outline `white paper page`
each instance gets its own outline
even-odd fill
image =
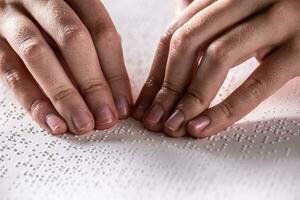
[[[196,140],[189,138],[173,139],[160,134],[148,132],[137,122],[132,119],[120,122],[114,129],[107,131],[98,131],[85,136],[65,135],[61,137],[51,136],[37,127],[18,105],[4,86],[0,85],[0,200],[30,200],[66,200],[95,199],[116,200],[167,199],[174,200],[178,199],[248,200],[259,199],[288,200],[300,199],[300,101],[300,79],[292,81],[240,122],[219,135],[205,140]],[[147,75],[159,37],[173,17],[174,0],[153,0],[149,1],[131,0],[105,0],[105,4],[109,8],[123,39],[126,61],[133,84],[135,97],[137,95]],[[253,59],[232,71],[215,102],[219,101],[228,95],[254,68],[257,64]]]

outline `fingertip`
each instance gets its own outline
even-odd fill
[[[146,91],[146,89],[143,89],[140,94],[133,108],[133,110],[132,114],[133,118],[139,121],[142,121],[146,116],[146,114],[149,108],[152,104],[152,99],[150,94],[148,95],[148,99],[146,94],[149,94]]]
[[[142,121],[145,128],[152,131],[157,132],[162,131],[164,118],[165,113],[164,109],[161,105],[157,104],[154,104],[145,115]]]
[[[187,126],[187,130],[190,135],[196,138],[203,138],[207,137],[206,134],[204,134],[205,129],[211,124],[211,119],[206,116],[201,116],[189,122]]]
[[[184,124],[186,118],[183,112],[179,110],[176,110],[170,118],[165,122],[164,127],[164,132],[168,135],[172,137],[180,137],[186,134],[184,132],[183,129],[182,131]]]
[[[141,121],[143,118],[145,114],[144,110],[143,110],[137,106],[136,106],[133,108],[132,117],[138,121]]]
[[[174,132],[177,131],[173,129],[165,125],[164,125],[163,129],[164,133],[168,135],[169,136],[174,137]]]
[[[75,134],[76,134],[80,135],[85,134],[93,130],[95,125],[95,122],[93,118],[88,111],[84,110],[78,110],[74,112],[73,112],[71,116],[71,120],[75,128],[76,129],[71,131]]]
[[[154,132],[161,132],[163,129],[163,125],[161,123],[157,123],[148,119],[149,118],[143,118],[142,121],[142,123],[145,129],[146,127],[146,129],[151,131]]]
[[[95,129],[100,131],[105,130],[112,128],[117,124],[117,120],[110,123],[104,124],[97,124],[95,125]]]
[[[117,98],[115,102],[118,113],[119,118],[120,120],[124,119],[128,119],[131,114],[132,110],[132,103],[127,100],[129,99],[124,96],[121,96]]]
[[[116,124],[118,120],[118,115],[117,117],[115,113],[114,115],[113,109],[108,105],[104,105],[97,108],[94,113],[95,121],[95,129],[98,130],[103,130],[111,128]]]
[[[51,134],[55,135],[59,135],[63,134],[67,132],[67,126],[66,124],[61,118],[54,114],[49,114],[47,115],[46,116],[46,120],[45,120],[48,127],[51,132]]]
[[[144,128],[145,128],[150,131],[155,132],[162,132],[162,126],[157,124],[153,124],[153,123],[147,121],[143,121],[143,124]]]
[[[67,130],[67,125],[64,123],[62,124],[52,131],[52,134],[55,135],[62,135],[66,133],[68,129]]]
[[[199,134],[195,127],[195,123],[192,121],[188,123],[187,128],[188,133],[193,137],[197,138],[200,137],[200,132]]]
[[[175,130],[169,127],[165,126],[164,126],[163,130],[166,135],[170,137],[176,138],[183,137],[185,135],[184,131],[180,130]]]
[[[134,106],[132,114],[133,118],[139,121],[142,121],[146,113],[146,111],[148,107],[144,101],[143,101],[141,97],[139,97]]]

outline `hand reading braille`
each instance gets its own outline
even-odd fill
[[[132,99],[130,84],[125,67],[120,37],[107,11],[99,0],[90,0],[86,1],[78,0],[0,0],[0,74],[19,101],[37,123],[42,127],[54,134],[62,134],[68,130],[76,134],[86,133],[94,129],[104,129],[112,127],[120,119],[127,118],[130,114]]]
[[[183,11],[179,17],[170,27],[160,41],[149,76],[136,103],[133,114],[136,119],[141,120],[146,128],[153,131],[159,131],[164,130],[166,134],[175,137],[183,136],[188,133],[194,137],[201,138],[213,135],[225,129],[246,115],[290,80],[300,75],[300,0],[196,0],[192,1],[184,0],[182,5],[188,5]],[[258,67],[243,84],[221,103],[212,107],[210,105],[223,83],[230,69],[242,63],[255,55],[260,63]]]

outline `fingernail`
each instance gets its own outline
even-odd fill
[[[95,113],[95,116],[96,124],[101,126],[109,124],[114,122],[114,113],[113,115],[112,111],[108,105],[103,105],[105,106],[102,106],[96,109],[94,115]]]
[[[200,116],[202,117],[199,117],[191,121],[188,126],[189,131],[194,135],[198,135],[207,128],[210,123],[211,122],[209,118],[205,116]]]
[[[145,119],[147,121],[151,123],[155,124],[159,123],[162,118],[164,115],[164,111],[162,107],[163,106],[161,106],[157,104],[156,105],[155,104],[147,115]]]
[[[122,119],[127,118],[129,116],[130,112],[130,108],[127,98],[123,97],[125,96],[121,96],[116,99],[116,106],[119,114],[119,118]]]
[[[71,119],[75,127],[78,131],[88,131],[90,130],[87,130],[91,128],[92,120],[90,116],[87,111],[81,110],[75,111],[72,115]]]
[[[174,132],[175,132],[180,129],[180,128],[184,122],[185,120],[185,116],[183,112],[179,110],[177,110],[166,122],[164,126],[164,127],[168,133],[169,131]]]
[[[136,120],[140,120],[144,117],[146,109],[147,109],[147,106],[145,102],[144,101],[142,102],[137,102],[134,108],[133,115],[133,116]]]
[[[53,133],[54,134],[59,134],[63,132],[65,128],[66,125],[65,125],[63,120],[62,120],[57,116],[54,114],[47,114],[45,120],[46,118],[46,123],[50,129]]]

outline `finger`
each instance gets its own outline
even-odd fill
[[[182,14],[180,13],[194,1],[192,0],[179,0],[178,3],[178,5],[176,13],[177,15]]]
[[[165,70],[167,62],[169,52],[170,42],[172,37],[176,30],[184,24],[194,15],[201,10],[212,4],[216,0],[205,0],[201,1],[195,1],[186,9],[175,23],[170,27],[166,33],[161,39],[159,43],[151,69],[150,73],[145,84],[144,85],[135,105],[133,113],[133,117],[138,120],[141,120],[144,116],[145,113],[151,105],[154,99],[161,87],[165,76]]]
[[[67,76],[52,50],[44,39],[36,26],[25,16],[15,10],[11,10],[6,13],[5,20],[1,20],[0,32],[19,56],[22,60],[34,78],[50,100],[56,109],[63,117],[67,123],[70,131],[74,133],[85,133],[92,130],[94,127],[94,120],[89,110],[84,101]]]
[[[6,42],[2,39],[0,39],[0,75],[2,79],[13,93],[22,106],[40,126],[55,135],[65,133],[67,130],[67,126],[63,120],[56,111],[46,96],[42,92],[34,81],[32,77],[20,59]]]
[[[263,62],[251,76],[234,92],[222,102],[206,111],[188,124],[188,131],[192,136],[201,138],[210,136],[223,130],[233,124],[259,105],[263,101],[290,80],[299,75],[299,49],[299,45],[296,45],[289,43],[276,51],[263,61]]]
[[[133,103],[130,83],[128,75],[126,71],[120,37],[108,13],[102,3],[98,0],[91,0],[83,4],[81,0],[67,0],[66,2],[73,8],[87,27],[93,39],[98,55],[103,72],[110,86],[115,102],[116,107],[118,111],[120,119],[125,119],[129,117]],[[91,13],[98,13],[92,16]]]
[[[217,1],[201,11],[194,16],[185,24],[175,32],[170,43],[170,48],[165,77],[161,90],[157,94],[153,103],[153,106],[149,110],[143,121],[146,128],[153,130],[153,126],[156,129],[161,129],[164,122],[167,118],[169,114],[183,94],[188,85],[193,72],[193,69],[198,61],[199,51],[206,46],[206,43],[222,31],[238,22],[256,11],[258,5],[263,3],[261,2],[254,5],[247,1]],[[158,113],[160,109],[159,115],[154,113]],[[264,2],[264,4],[269,1]]]
[[[256,51],[263,49],[267,49],[272,46],[277,46],[281,44],[293,35],[295,31],[296,20],[286,19],[284,24],[280,23],[282,16],[279,17],[278,13],[271,10],[246,21],[232,29],[227,33],[217,39],[209,45],[203,58],[197,72],[185,94],[178,104],[172,116],[166,121],[164,129],[167,134],[174,136],[181,136],[186,133],[185,124],[206,109],[207,109],[213,99],[216,95],[223,83],[229,70],[234,66],[238,65],[245,61],[254,55]]]
[[[106,129],[115,125],[118,119],[118,113],[116,109],[109,85],[108,84],[101,69],[97,53],[91,36],[86,27],[77,15],[65,1],[58,0],[56,1],[24,1],[24,7],[29,11],[44,30],[53,38],[61,52],[79,88],[82,95],[90,109],[94,115],[96,129]]]

